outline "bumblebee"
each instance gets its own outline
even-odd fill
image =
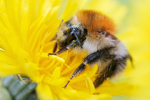
[[[98,75],[95,80],[94,83],[95,88],[96,88],[101,84],[103,83],[105,79],[109,78],[120,72],[125,69],[127,59],[133,60],[132,59],[129,53],[126,48],[114,35],[115,31],[116,33],[116,28],[114,23],[111,19],[99,12],[98,12],[91,10],[83,10],[81,11],[80,11],[69,20],[63,23],[62,24],[59,28],[56,34],[56,37],[57,41],[53,50],[53,53],[49,53],[48,55],[57,55],[68,50],[69,49],[81,52],[83,52],[87,51],[88,55],[83,59],[83,63],[75,70],[70,78],[70,79],[65,86],[65,88],[66,88],[71,79],[81,73],[85,69],[87,64],[91,66],[94,64],[98,64],[98,72],[97,70]],[[56,50],[59,45],[59,50],[57,53]]]

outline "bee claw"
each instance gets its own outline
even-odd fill
[[[75,75],[72,75],[66,84],[63,88],[66,88],[70,82],[70,79],[71,81],[74,76],[75,78]]]
[[[50,55],[56,55],[56,53],[48,53],[48,57]]]
[[[67,85],[66,85],[62,88],[66,89]]]
[[[70,81],[71,80],[69,80],[63,88],[66,88],[68,85]]]

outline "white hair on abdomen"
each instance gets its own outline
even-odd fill
[[[124,57],[128,55],[128,52],[126,48],[121,42],[117,42],[114,49],[111,50],[110,54],[112,54],[116,55],[116,59]]]
[[[76,47],[75,49],[75,53],[81,53],[86,51],[88,55],[98,51],[99,50],[104,49],[102,48],[113,47],[115,48],[111,48],[113,49],[109,51],[111,55],[117,55],[115,56],[117,60],[118,59],[124,57],[128,55],[128,52],[124,45],[118,40],[114,40],[110,38],[104,37],[106,38],[102,37],[100,39],[96,38],[98,39],[92,39],[89,37],[87,37],[83,44],[83,49],[79,47]]]
[[[112,39],[108,38],[102,38],[98,40],[94,39],[96,40],[88,38],[84,41],[83,45],[83,49],[85,49],[89,52],[87,53],[90,54],[102,49],[106,47],[114,46],[114,41]]]
[[[98,45],[97,41],[93,40],[91,40],[87,38],[84,42],[83,45],[83,49],[87,50],[88,54],[90,54],[97,51],[98,49]]]

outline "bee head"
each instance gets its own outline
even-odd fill
[[[76,21],[73,17],[72,19],[62,24],[59,28],[57,32],[57,42],[60,49],[67,46],[68,45],[76,40],[77,40],[77,43],[73,45],[76,46],[80,45],[80,47],[82,43],[84,38],[83,29],[80,23]]]
[[[58,40],[58,44],[60,47],[61,48],[65,47],[70,44],[70,43],[75,41],[76,39],[77,41],[77,37],[80,41],[81,34],[81,30],[80,29],[76,27],[71,27],[73,28],[68,28],[68,29],[64,31],[63,36],[62,38],[64,39]],[[76,45],[78,45],[77,43]]]

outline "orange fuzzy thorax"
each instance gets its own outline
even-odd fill
[[[114,34],[115,30],[116,31],[114,22],[109,18],[101,13],[95,11],[89,10],[82,10],[84,11],[79,11],[81,12],[77,13],[76,17],[77,16],[78,21],[82,23],[83,28],[85,28],[90,32],[95,33],[95,36],[97,32],[100,31],[104,31],[108,32],[112,34]]]

